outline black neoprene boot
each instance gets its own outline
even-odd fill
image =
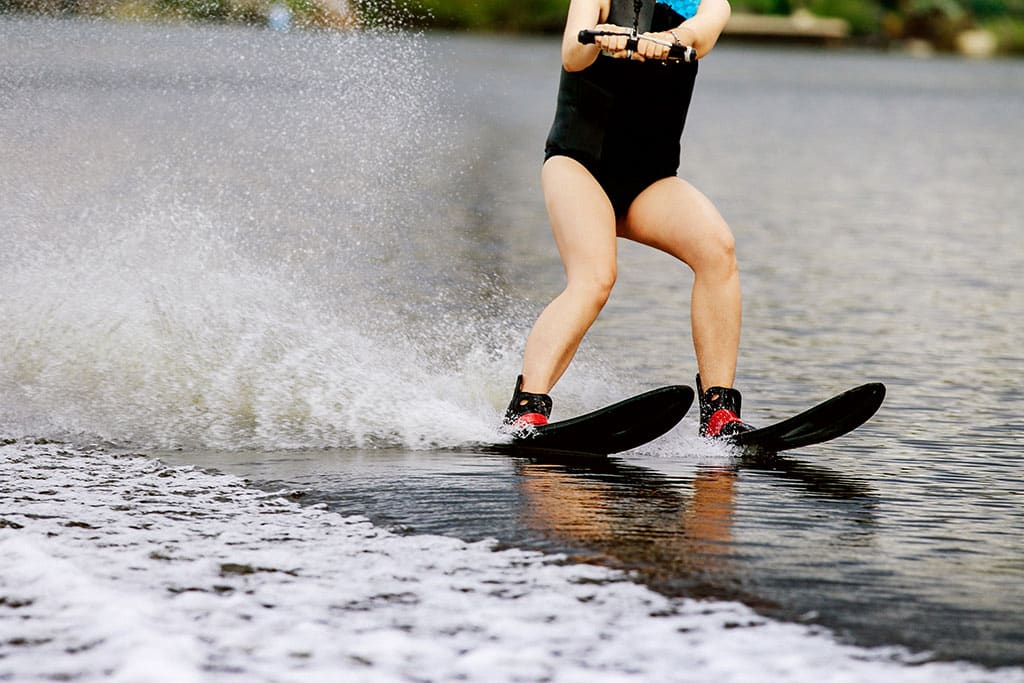
[[[503,421],[503,426],[507,429],[513,431],[519,431],[547,424],[552,408],[552,400],[549,395],[526,392],[522,392],[523,376],[519,374],[514,392]]]
[[[741,396],[739,391],[733,388],[719,387],[711,387],[705,390],[698,373],[696,379],[700,409],[700,436],[715,438],[729,436],[754,429],[740,419],[741,403]]]

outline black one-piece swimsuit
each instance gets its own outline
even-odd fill
[[[611,200],[617,217],[623,217],[636,197],[657,180],[675,175],[679,165],[681,138],[697,72],[697,63],[647,61],[643,62],[614,58],[601,54],[594,63],[582,71],[570,72],[562,69],[554,121],[546,141],[545,160],[558,155],[575,159],[590,171]],[[638,19],[638,33],[664,31],[677,27],[684,20],[679,14],[654,0],[644,0]],[[634,0],[612,0],[608,23],[632,28],[634,19]]]

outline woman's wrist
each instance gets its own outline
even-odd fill
[[[674,43],[677,45],[685,45],[692,46],[696,42],[697,36],[694,30],[684,25],[682,25],[669,31],[673,38]],[[689,37],[689,41],[685,40]]]

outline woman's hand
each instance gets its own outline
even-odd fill
[[[676,42],[675,38],[668,32],[659,32],[657,33],[646,33],[641,35],[638,42],[637,54],[634,58],[640,61],[644,61],[648,59],[664,61],[668,58],[671,45]]]
[[[620,26],[609,24],[602,24],[595,27],[596,30],[611,32],[617,35],[601,36],[595,36],[595,44],[615,58],[629,59],[637,61],[655,60],[662,61],[668,59],[672,44],[692,45],[693,39],[693,31],[685,30],[646,33],[639,36],[638,44],[635,50],[626,49],[626,40],[632,35],[631,30]]]
[[[632,35],[631,29],[611,24],[599,24],[593,28],[597,31],[612,33],[616,35],[601,35],[595,36],[594,44],[603,50],[618,58],[625,58],[632,55],[632,51],[627,51],[626,46],[627,39]]]

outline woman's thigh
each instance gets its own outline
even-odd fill
[[[570,281],[577,277],[594,278],[614,281],[616,253],[616,223],[614,211],[608,197],[590,172],[579,162],[564,156],[554,156],[545,162],[542,173],[542,185],[555,241]]]
[[[626,215],[618,224],[618,235],[654,247],[673,255],[696,269],[703,265],[720,262],[723,256],[732,259],[734,249],[734,240],[729,226],[709,199],[689,183],[677,177],[662,178],[647,188],[635,199]]]

